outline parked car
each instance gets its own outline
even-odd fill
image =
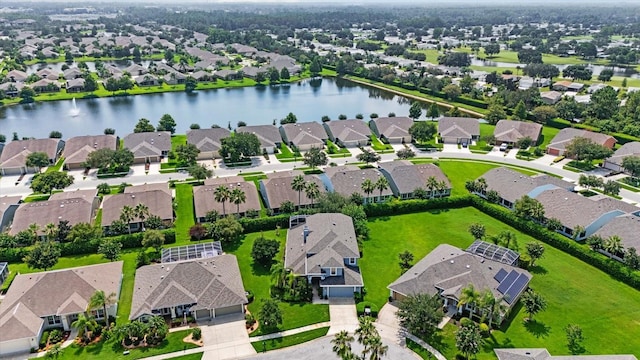
[[[463,148],[467,148],[468,144],[466,140],[464,141],[463,141],[461,145],[462,145]]]
[[[502,143],[499,148],[501,152],[502,151],[506,151],[508,148],[508,144],[506,143]]]

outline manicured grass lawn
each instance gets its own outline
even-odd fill
[[[280,149],[279,148],[279,153],[275,154],[276,158],[279,159],[285,159],[294,158],[293,153],[289,147],[283,143],[282,142]]]
[[[345,154],[350,154],[349,150],[345,148],[339,146],[329,140],[327,140],[327,153],[330,154],[342,154],[347,155]]]
[[[419,345],[410,339],[406,338],[406,346],[415,353],[423,359],[432,359],[433,357],[430,352],[423,348]]]
[[[237,257],[245,289],[250,290],[254,293],[255,297],[254,301],[248,305],[248,309],[252,314],[257,315],[260,309],[263,299],[270,299],[270,289],[271,281],[269,269],[258,265],[254,265],[251,255],[251,251],[254,240],[261,236],[260,232],[246,235],[242,241],[236,244],[223,245],[225,252],[235,254]],[[315,305],[307,303],[292,303],[280,302],[280,307],[282,311],[283,322],[279,330],[291,329],[300,327],[329,320],[329,312],[328,305]],[[281,241],[281,249],[276,259],[282,259],[284,252],[284,246],[286,239],[286,230],[282,229],[279,236],[276,236],[275,231],[269,231],[263,232],[264,238],[275,239]],[[251,334],[255,336],[263,334],[260,329]]]
[[[480,123],[480,137],[483,138],[493,135],[495,129],[495,125],[490,124],[486,123]]]
[[[468,193],[465,187],[465,182],[468,180],[474,180],[493,168],[500,166],[498,165],[484,163],[457,161],[447,161],[440,158],[438,165],[449,179],[452,185],[452,195],[464,195]],[[521,169],[514,169],[529,175],[535,174],[534,172]]]
[[[201,353],[198,353],[194,354],[186,355],[175,357],[174,357],[171,359],[178,360],[199,360],[201,359],[203,354]]]
[[[263,347],[263,341],[252,342],[252,345],[258,354],[259,352],[274,350],[296,345],[316,339],[322,337],[326,335],[330,327],[324,327],[322,328],[316,329],[292,335],[278,338],[266,341]]]
[[[123,355],[124,348],[113,340],[99,343],[83,347],[74,344],[64,350],[57,359],[63,360],[68,359],[95,359],[100,360],[137,359],[189,349],[197,347],[196,345],[183,342],[183,338],[189,335],[190,330],[185,330],[170,333],[160,346],[149,348],[132,349],[128,355]],[[199,357],[194,357],[194,359],[201,358],[201,353]]]
[[[393,149],[392,145],[386,144],[385,144],[379,140],[376,136],[372,134],[370,137],[371,139],[371,145],[373,149],[377,151],[388,150]]]
[[[175,227],[176,233],[176,244],[185,244],[190,242],[189,229],[195,224],[195,220],[193,200],[193,187],[189,184],[176,184],[176,200],[177,204],[176,211]]]
[[[180,134],[176,135],[172,135],[171,138],[171,148],[174,153],[177,147],[177,146],[186,144],[187,138],[186,139],[186,134]]]
[[[547,147],[552,139],[555,137],[560,130],[556,128],[549,126],[543,126],[542,131],[539,148],[543,149]]]
[[[611,278],[606,274],[546,244],[545,255],[531,271],[533,275],[531,286],[547,300],[547,310],[537,315],[534,323],[525,326],[523,319],[528,316],[519,305],[514,309],[511,321],[504,324],[502,330],[495,330],[484,346],[479,359],[495,358],[492,351],[493,347],[545,347],[554,355],[568,354],[564,327],[571,323],[581,325],[586,340],[584,344],[587,354],[627,353],[640,355],[640,327],[636,324],[640,311],[637,305],[640,301],[640,292]],[[398,254],[405,250],[413,252],[416,262],[442,242],[464,248],[471,244],[473,240],[467,229],[470,224],[476,222],[484,224],[488,234],[495,234],[503,230],[510,230],[516,234],[518,246],[522,250],[532,238],[472,208],[464,208],[404,215],[370,220],[370,239],[365,241],[362,247],[363,257],[360,264],[367,293],[364,299],[382,307],[390,293],[385,287],[399,276]],[[441,334],[442,341],[433,344],[449,359],[455,358],[455,327],[448,325]]]
[[[102,208],[101,208],[97,210],[95,219],[94,220],[94,224],[97,226],[101,226],[102,214]]]
[[[27,203],[31,202],[44,201],[48,200],[51,195],[52,194],[43,194],[33,193],[25,198],[23,201],[23,202]]]
[[[61,170],[65,159],[64,157],[60,157],[56,163],[55,165],[47,167],[46,172],[56,172]]]

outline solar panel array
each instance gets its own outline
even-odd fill
[[[524,289],[528,283],[529,279],[524,273],[520,273],[515,270],[513,270],[507,274],[507,271],[501,268],[493,278],[499,282],[499,285],[497,289],[504,296],[504,300],[509,304],[512,304],[517,297]]]
[[[513,270],[506,276],[503,281],[501,281],[497,289],[501,294],[505,294],[506,292],[513,283],[518,277],[519,273],[517,271]]]
[[[512,304],[525,287],[528,282],[528,277],[524,274],[520,274],[519,276],[507,291],[504,295],[505,300],[508,304]]]
[[[163,249],[161,259],[161,263],[167,263],[186,260],[201,259],[214,257],[222,254],[222,247],[220,241],[214,241],[216,242],[203,243]]]
[[[494,279],[500,283],[501,282],[502,282],[507,275],[509,273],[504,269],[502,267],[494,277]]]
[[[519,254],[510,249],[480,240],[477,240],[469,246],[466,251],[473,254],[478,255],[484,258],[502,263],[508,265],[515,266],[516,263],[519,257]]]

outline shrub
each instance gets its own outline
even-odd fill
[[[356,304],[357,312],[358,316],[361,316],[365,314],[365,309],[368,308],[370,309],[370,313],[369,315],[374,318],[377,318],[379,310],[378,306],[373,303],[367,301],[363,301]]]
[[[462,326],[468,326],[474,324],[473,321],[466,317],[462,317],[460,320],[461,327]]]
[[[42,334],[40,339],[39,346],[43,350],[46,346],[50,334],[49,330],[45,330]]]
[[[193,340],[200,340],[202,336],[202,333],[200,328],[199,327],[195,327],[192,331],[191,335]]]
[[[248,303],[252,303],[254,299],[255,295],[254,294],[251,290],[247,290],[246,293]]]
[[[249,327],[253,326],[256,322],[256,321],[255,317],[251,314],[246,314],[245,317],[246,326]]]
[[[385,203],[367,204],[364,209],[368,217],[373,217],[400,214],[405,214],[425,211],[427,210],[451,208],[459,208],[471,205],[472,194],[463,196],[450,197],[427,200],[416,200],[418,199],[398,201],[399,200],[384,202]]]
[[[63,332],[59,329],[55,329],[51,331],[49,335],[49,343],[52,344],[56,344],[63,340]]]

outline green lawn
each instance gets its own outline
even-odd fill
[[[525,313],[519,305],[514,309],[513,320],[505,324],[503,329],[494,331],[479,355],[479,359],[494,358],[492,347],[546,347],[554,355],[568,354],[564,327],[570,323],[580,324],[586,338],[584,345],[588,354],[630,353],[640,355],[640,328],[637,321],[640,315],[640,292],[611,278],[606,274],[546,244],[545,255],[532,270],[534,277],[530,285],[546,299],[548,306],[546,311],[536,316],[536,323],[524,326]],[[488,234],[495,234],[503,230],[509,230],[515,232],[520,250],[533,239],[473,208],[462,208],[374,219],[370,220],[370,239],[365,241],[362,247],[363,257],[360,264],[367,293],[364,299],[382,307],[390,293],[385,287],[399,276],[398,254],[405,250],[412,252],[417,261],[443,242],[465,248],[474,241],[467,231],[469,225],[476,222],[484,224]],[[442,334],[443,341],[434,344],[449,360],[456,357],[454,326],[448,326]]]
[[[539,148],[543,149],[547,147],[552,139],[555,137],[560,130],[556,128],[549,126],[543,126],[542,131]]]
[[[190,330],[185,330],[170,333],[160,346],[150,348],[132,349],[128,355],[123,355],[124,348],[113,340],[99,343],[83,347],[74,344],[63,350],[58,359],[62,360],[69,359],[87,359],[106,360],[129,359],[137,359],[189,349],[197,347],[196,345],[183,342],[183,338],[189,335]],[[198,354],[200,357],[191,357],[187,359],[199,359],[202,355]]]
[[[195,224],[195,220],[193,200],[193,187],[189,184],[176,184],[176,196],[175,200],[177,204],[176,211],[175,229],[176,231],[176,244],[186,244],[190,242],[189,229]]]
[[[279,153],[275,154],[276,158],[279,159],[285,159],[294,158],[293,152],[289,148],[288,146],[283,143],[282,142],[280,149],[279,148]]]
[[[251,255],[251,250],[254,240],[260,236],[260,233],[247,234],[239,244],[231,244],[224,246],[225,251],[236,255],[237,257],[245,289],[250,290],[254,293],[255,297],[254,301],[248,305],[249,311],[253,314],[258,314],[263,299],[270,298],[269,290],[271,282],[269,270],[259,265],[254,265]],[[283,318],[283,322],[279,330],[291,329],[300,327],[329,320],[329,312],[328,305],[314,305],[307,303],[289,303],[281,302],[280,307],[282,311]],[[263,232],[265,238],[276,239],[281,242],[281,248],[278,258],[282,259],[284,252],[284,244],[286,240],[286,230],[282,229],[279,236],[275,236],[275,231],[269,231]],[[259,328],[252,335],[261,335],[263,334]]]
[[[55,165],[47,167],[46,172],[56,172],[61,170],[64,162],[65,158],[61,156],[58,160]]]
[[[258,353],[287,347],[296,345],[316,339],[325,336],[330,328],[328,327],[324,327],[322,328],[316,329],[288,336],[268,340],[263,343],[262,341],[252,342],[252,345]]]
[[[415,353],[423,359],[426,359],[431,360],[433,357],[430,352],[423,348],[419,345],[410,339],[406,338],[406,346]]]
[[[464,195],[468,193],[465,187],[465,182],[468,180],[474,180],[493,168],[501,166],[498,164],[475,162],[455,161],[448,161],[445,159],[439,159],[438,165],[449,179],[452,185],[452,195]],[[535,172],[517,168],[513,170],[519,171],[527,175],[535,174]]]
[[[175,357],[174,357],[171,359],[178,360],[199,360],[201,359],[203,354],[201,353],[198,353],[194,354],[186,355]]]
[[[186,144],[187,141],[186,134],[180,134],[176,135],[172,135],[171,138],[171,147],[172,151],[176,151],[177,146]]]
[[[379,140],[376,136],[372,134],[370,137],[371,139],[371,145],[373,149],[377,151],[388,150],[393,149],[393,147],[389,144],[385,144]]]
[[[99,208],[96,213],[96,218],[95,216],[94,222],[95,226],[101,226],[102,214],[102,208]]]

